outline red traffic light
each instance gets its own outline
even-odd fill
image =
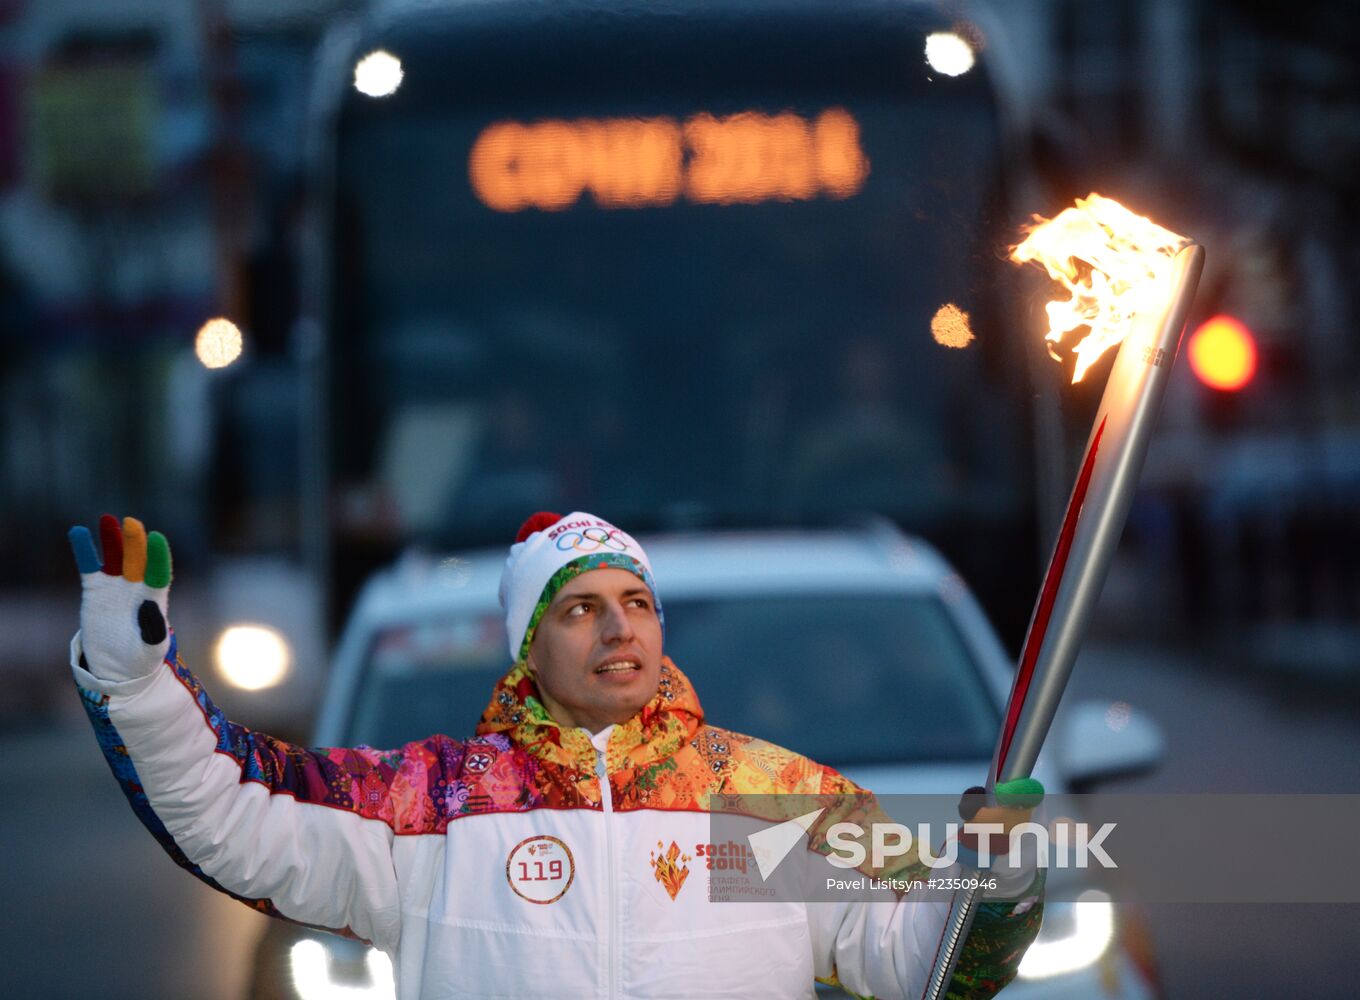
[[[1255,340],[1250,330],[1235,318],[1225,315],[1217,315],[1204,322],[1191,335],[1188,346],[1188,353],[1191,369],[1201,382],[1211,388],[1222,391],[1236,391],[1246,386],[1255,375],[1258,358]]]

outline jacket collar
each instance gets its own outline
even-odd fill
[[[595,752],[586,729],[561,727],[550,716],[543,703],[533,674],[524,661],[517,662],[497,684],[476,731],[478,735],[500,733],[539,759],[587,773],[595,771]],[[615,726],[608,739],[606,766],[608,773],[642,768],[672,756],[703,725],[703,710],[689,680],[668,657],[663,657],[658,690],[653,699],[631,718]]]

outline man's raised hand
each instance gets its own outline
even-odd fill
[[[69,538],[82,581],[81,628],[82,666],[103,680],[122,681],[144,676],[156,669],[166,656],[169,645],[167,609],[172,567],[168,542],[160,532],[147,533],[141,522],[128,516],[120,526],[116,518],[105,513],[98,522],[104,558],[101,563],[89,530],[81,524],[70,529]]]

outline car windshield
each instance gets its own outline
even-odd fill
[[[999,721],[978,669],[945,607],[935,596],[879,593],[808,593],[699,600],[676,598],[665,601],[667,653],[692,680],[711,724],[760,737],[831,765],[986,758]],[[470,734],[505,668],[505,639],[499,612],[483,611],[385,630],[373,642],[350,731],[350,741],[390,747],[440,731],[459,737]]]

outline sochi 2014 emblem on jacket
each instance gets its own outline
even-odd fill
[[[675,841],[670,842],[669,848],[665,848],[662,842],[658,840],[656,849],[651,853],[650,862],[656,879],[674,902],[689,874],[688,862],[692,859],[690,855],[683,854]]]

